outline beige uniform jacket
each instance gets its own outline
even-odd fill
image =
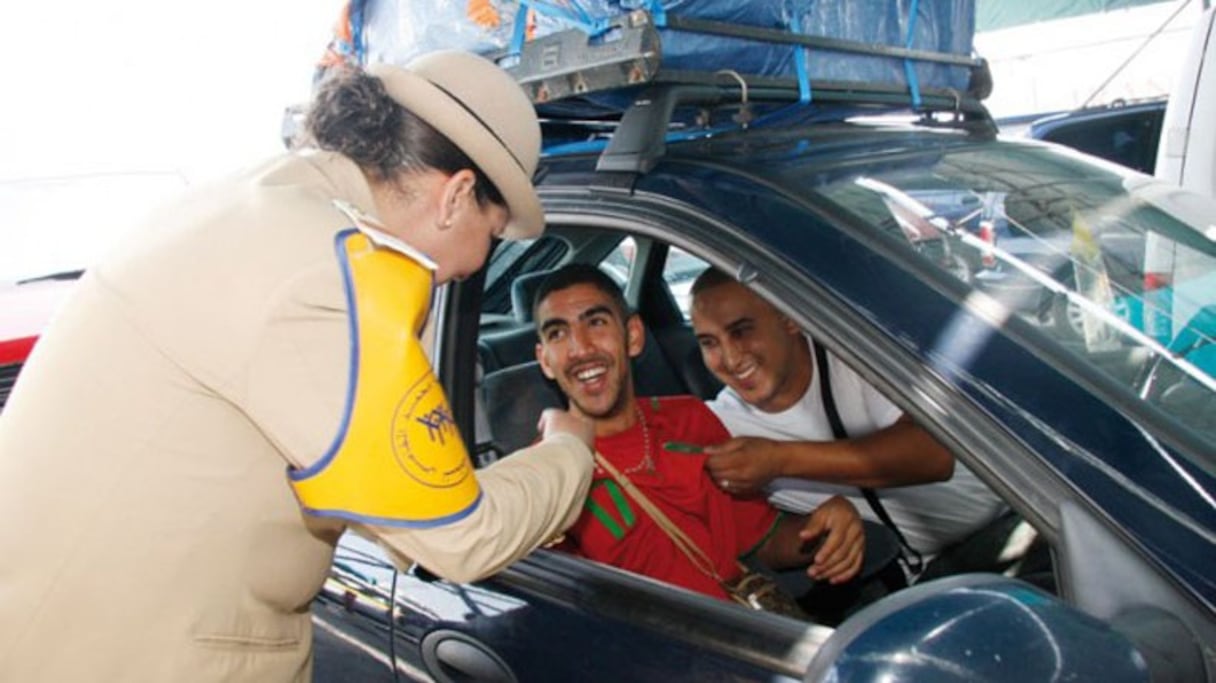
[[[0,420],[0,681],[279,681],[311,678],[310,602],[324,582],[343,523],[302,514],[287,480],[286,467],[310,465],[331,445],[341,420],[350,362],[346,303],[334,249],[334,234],[352,223],[332,205],[335,198],[374,214],[370,191],[358,167],[339,155],[285,156],[229,183],[203,190],[154,217],[115,255],[85,275],[72,299],[40,340]],[[433,530],[361,528],[391,550],[456,581],[467,581],[497,571],[575,521],[593,468],[589,451],[572,436],[560,435],[477,473],[484,497],[471,516]]]

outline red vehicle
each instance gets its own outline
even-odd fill
[[[71,272],[21,281],[11,284],[0,285],[0,310],[6,312],[0,318],[0,411],[6,402],[21,367],[32,350],[37,337],[69,294],[81,271]]]

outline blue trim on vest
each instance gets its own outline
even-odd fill
[[[299,469],[288,468],[288,477],[294,481],[300,481],[315,475],[324,469],[336,455],[345,439],[353,411],[358,379],[359,361],[359,346],[357,310],[354,294],[354,284],[349,265],[349,258],[346,248],[346,241],[351,235],[360,234],[356,228],[348,228],[338,232],[334,239],[335,252],[341,270],[348,310],[348,321],[351,343],[349,366],[349,379],[343,415],[339,429],[329,447],[320,459],[308,467]]]
[[[434,307],[435,299],[435,293],[437,288],[436,277],[436,270],[428,270],[430,277],[430,283],[426,295],[427,298],[426,303],[425,312],[422,317],[421,323],[418,328],[418,335],[419,343],[421,343],[421,332],[426,328],[430,321],[430,316]],[[410,334],[415,334],[412,330]],[[431,359],[428,358],[428,364]],[[445,398],[446,396],[446,387],[445,389]],[[437,375],[435,380],[438,381]]]
[[[437,518],[418,520],[408,520],[397,518],[385,518],[355,514],[344,510],[319,510],[302,506],[301,509],[312,515],[323,517],[334,518],[361,523],[402,528],[423,529],[435,528],[448,525],[461,520],[471,515],[478,507],[482,499],[482,494],[480,490],[475,500],[467,507],[461,511]]]

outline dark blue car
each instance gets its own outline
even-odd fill
[[[647,327],[646,347],[637,375],[640,394],[691,393],[709,398],[718,388],[701,366],[687,315],[687,283],[707,264],[726,270],[767,297],[935,434],[1026,521],[1046,553],[1015,558],[999,573],[968,573],[921,582],[880,599],[833,626],[755,612],[552,549],[538,551],[495,577],[472,585],[450,585],[418,567],[398,575],[356,538],[345,544],[323,602],[335,613],[366,615],[378,627],[364,641],[398,659],[403,672],[436,680],[577,681],[1081,681],[1216,680],[1216,286],[1215,203],[1141,176],[1036,144],[999,140],[981,108],[947,98],[920,103],[917,120],[875,118],[907,107],[872,92],[805,104],[781,88],[752,93],[747,105],[735,83],[629,90],[638,107],[670,110],[657,120],[625,114],[611,138],[601,133],[607,125],[550,121],[561,142],[549,149],[538,176],[549,224],[546,235],[529,243],[502,243],[480,275],[446,289],[435,322],[435,358],[470,447],[484,466],[532,438],[527,401],[537,393],[529,303],[535,276],[571,261],[597,263],[617,278]],[[1018,291],[987,285],[948,257],[959,244],[1055,293],[1077,310],[1079,330],[1062,331],[1025,308]],[[1005,219],[1038,238],[1043,257],[1073,263],[1069,282],[941,217],[974,210],[975,198],[999,197]]]

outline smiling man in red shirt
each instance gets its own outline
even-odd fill
[[[839,584],[855,577],[861,566],[865,534],[856,509],[843,498],[830,499],[806,517],[779,512],[762,498],[737,499],[721,491],[710,482],[699,447],[724,442],[730,434],[701,400],[691,396],[636,399],[629,360],[641,352],[644,340],[641,318],[630,314],[619,289],[611,279],[592,265],[574,264],[553,272],[536,292],[535,315],[539,337],[536,354],[544,375],[556,381],[569,400],[571,411],[595,422],[597,451],[619,472],[646,495],[706,557],[700,560],[687,555],[602,465],[597,468],[584,512],[567,535],[587,557],[720,598],[728,598],[719,580],[730,582],[740,576],[738,560],[753,556],[772,569],[807,565],[810,577]],[[811,551],[807,542],[824,537],[823,543]]]

